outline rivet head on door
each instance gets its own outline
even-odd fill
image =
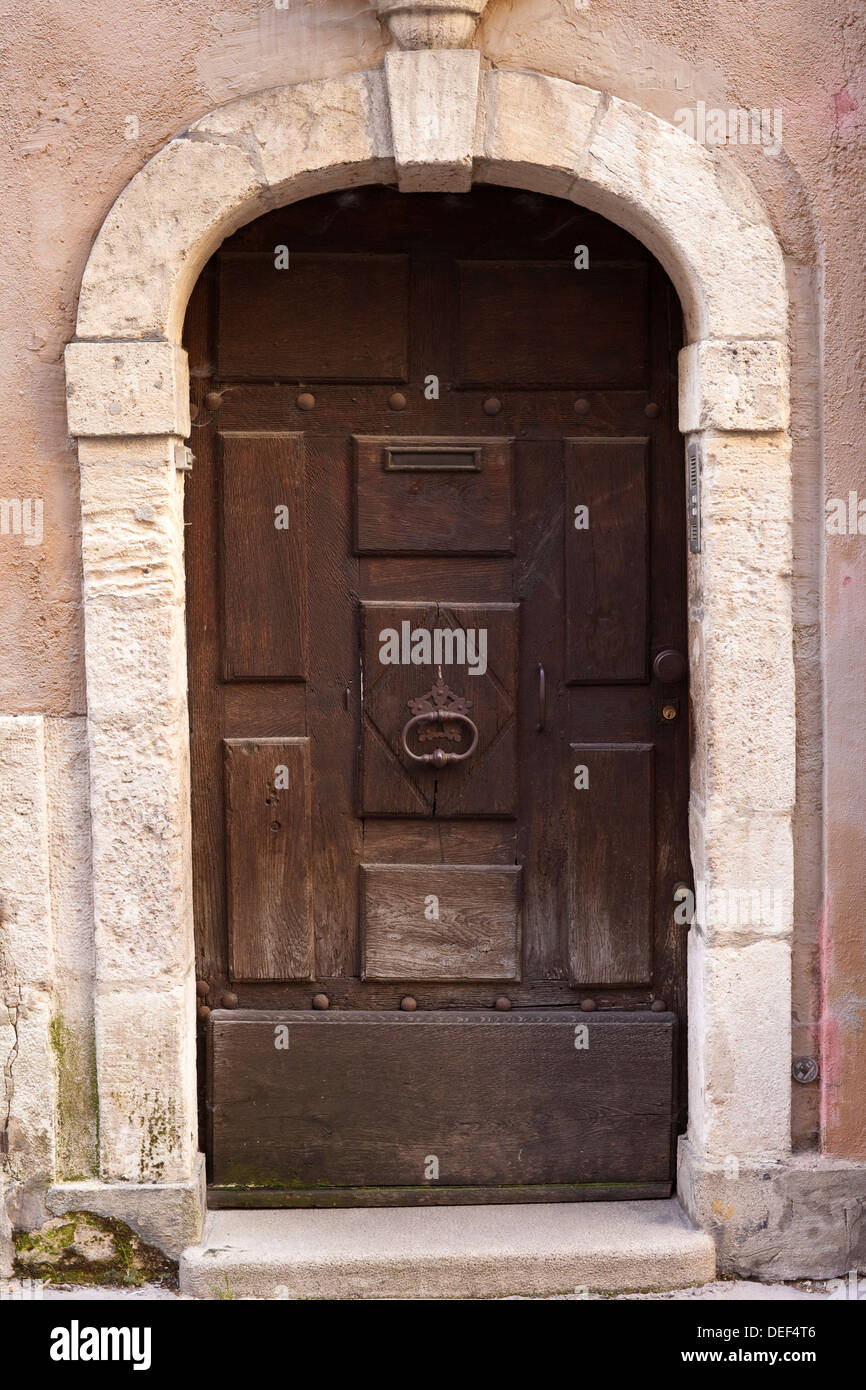
[[[657,418],[660,412],[660,408],[658,404],[654,402],[649,402],[644,409],[645,416],[651,419]]]
[[[407,402],[405,395],[399,392],[394,392],[389,398],[388,404],[390,409],[394,411],[401,411],[406,408]]]
[[[211,410],[216,410],[222,405],[222,392],[210,391],[205,396],[205,405]]]
[[[590,998],[586,998],[581,1001],[580,1007],[582,1011],[589,1012],[595,1011],[597,1007],[596,1002]]]
[[[590,402],[585,398],[578,398],[574,403],[573,409],[576,414],[580,416],[588,414],[590,409]]]
[[[238,996],[232,992],[227,992],[222,995],[222,1006],[225,1008],[232,1009],[238,1007]]]
[[[417,1010],[417,1000],[411,996],[405,996],[401,1001],[400,1007],[404,1011],[411,1012]]]
[[[304,392],[299,394],[296,400],[297,407],[302,410],[307,411],[314,409],[316,402],[315,397],[312,393]]]
[[[210,987],[208,981],[199,979],[196,983],[196,992],[199,997],[204,998],[210,993]]]
[[[201,1005],[197,1010],[197,1015],[200,1021],[206,1020],[211,1011],[209,1007],[205,1005]]]
[[[495,1002],[495,1009],[498,1011],[509,1011],[512,1007],[512,1001],[506,996],[499,996]]]
[[[489,416],[495,416],[502,412],[502,402],[498,398],[492,397],[485,400],[483,407],[485,413]]]
[[[651,1011],[656,1012],[661,1012],[666,1011],[666,1004],[665,1000],[656,998],[651,1002]]]
[[[327,1010],[330,1006],[330,1001],[328,996],[322,992],[314,996],[312,1000],[312,1007],[317,1010]]]

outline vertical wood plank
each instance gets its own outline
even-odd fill
[[[224,740],[225,774],[229,964],[231,979],[247,981],[309,979],[312,973],[313,943],[311,900],[310,848],[311,797],[309,739]]]
[[[515,446],[517,559],[514,571],[514,596],[521,601],[520,706],[521,756],[518,832],[519,858],[524,867],[524,896],[522,909],[524,969],[526,978],[561,979],[567,976],[566,923],[566,885],[562,867],[567,858],[566,835],[567,705],[564,677],[563,537],[565,532],[562,448],[560,439],[520,439]],[[542,668],[544,673],[544,705],[542,725],[540,687]]]
[[[574,438],[565,440],[566,538],[566,608],[568,624],[566,678],[569,682],[608,683],[646,680],[647,676],[648,608],[648,440],[643,438]]]
[[[302,436],[298,434],[225,434],[221,435],[222,465],[222,587],[223,679],[228,680],[302,680],[306,674],[307,578],[306,512]]]
[[[640,985],[650,983],[652,962],[652,915],[654,892],[654,747],[650,744],[589,745],[572,743],[571,793],[569,802],[570,956],[571,974],[574,984]]]

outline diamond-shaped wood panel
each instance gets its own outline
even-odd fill
[[[459,817],[464,816],[513,816],[516,812],[517,782],[517,736],[516,713],[518,634],[518,605],[451,605],[432,602],[409,604],[361,604],[364,687],[360,781],[360,811],[367,815]],[[466,713],[478,729],[478,745],[467,760],[441,766],[413,763],[402,747],[402,729],[417,711],[435,706],[437,682],[448,688],[446,707]],[[471,743],[471,730],[465,721],[444,720],[441,727],[416,725],[408,736],[411,751],[464,751]]]

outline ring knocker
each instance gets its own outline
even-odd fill
[[[405,725],[402,732],[402,746],[409,758],[418,763],[429,764],[440,767],[469,758],[476,748],[479,736],[477,727],[474,722],[468,715],[454,711],[439,709],[417,714],[410,718]],[[447,752],[438,746],[432,753],[416,754],[408,746],[408,734],[414,726],[435,723],[444,723],[445,720],[456,720],[468,725],[472,733],[471,745],[462,753]]]

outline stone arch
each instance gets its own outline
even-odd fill
[[[67,349],[68,415],[80,455],[96,961],[96,1021],[103,1193],[114,1182],[115,1213],[172,1190],[190,1213],[182,1240],[191,1240],[201,1203],[195,1120],[194,1008],[182,499],[189,417],[186,355],[179,344],[186,302],[201,268],[226,235],[268,209],[329,190],[383,181],[406,191],[467,191],[474,181],[504,184],[572,199],[638,235],[663,264],[682,298],[688,338],[680,360],[680,426],[702,456],[702,549],[690,557],[690,647],[693,733],[691,831],[694,872],[708,904],[689,933],[690,1131],[681,1148],[682,1187],[694,1211],[701,1209],[699,1174],[721,1172],[732,1156],[755,1169],[789,1150],[790,964],[793,864],[794,695],[790,585],[791,498],[788,435],[787,300],[781,252],[754,190],[728,163],[665,122],[612,96],[533,72],[483,69],[474,50],[389,52],[383,68],[263,92],[216,109],[176,137],[139,172],[113,205],[95,242],[82,282],[76,338]],[[178,1244],[166,1225],[162,1244]],[[164,1222],[177,1221],[174,1198]]]

